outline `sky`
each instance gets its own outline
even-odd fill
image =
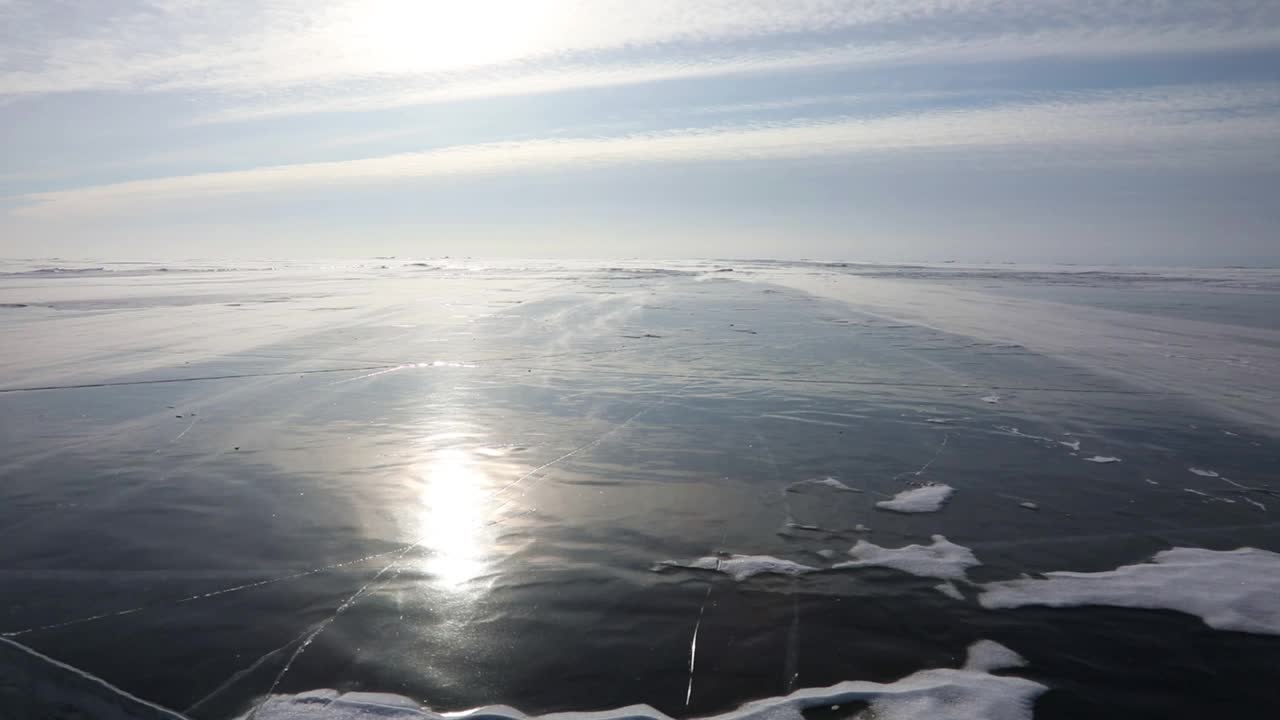
[[[367,0],[0,0],[0,256],[130,258],[435,256],[820,258],[837,260],[1193,264],[1280,264],[1280,2],[1271,0]]]

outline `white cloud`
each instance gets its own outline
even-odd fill
[[[1069,56],[1228,50],[1255,47],[1280,48],[1280,5],[1236,0],[906,0],[546,0],[287,0],[272,3],[181,0],[83,5],[76,15],[35,0],[0,7],[0,96],[84,90],[219,92],[231,106],[215,115],[223,120],[317,111],[367,109],[439,102],[478,96],[522,94],[702,76],[883,63],[1006,60],[1049,55]]]
[[[485,74],[467,73],[414,78],[396,78],[378,83],[355,83],[348,87],[313,87],[297,93],[285,91],[260,100],[241,101],[204,117],[205,122],[239,121],[319,112],[362,111],[445,103],[477,98],[541,94],[560,90],[608,87],[693,78],[892,65],[970,63],[1052,57],[1092,57],[1172,52],[1221,51],[1280,46],[1280,28],[1259,28],[1211,36],[1185,31],[1133,35],[1120,32],[1053,32],[991,36],[979,40],[939,38],[909,42],[897,41],[794,51],[712,56],[650,62],[570,64],[549,68],[519,66]]]
[[[297,164],[135,181],[20,196],[10,215],[36,219],[78,219],[88,216],[128,214],[170,203],[255,193],[288,193],[405,179],[596,167],[622,164],[825,158],[856,155],[864,159],[904,153],[969,153],[974,157],[1023,165],[1148,166],[1188,167],[1254,163],[1269,167],[1280,159],[1280,86],[1225,86],[1209,88],[1183,88],[1160,92],[1070,94],[1033,103],[870,118],[845,117],[819,123],[736,126],[602,138],[578,138],[467,145],[356,160]]]

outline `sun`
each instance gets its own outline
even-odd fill
[[[391,73],[420,72],[444,72],[472,67],[505,63],[554,51],[558,28],[564,27],[565,3],[528,0],[362,0],[345,7],[337,33],[344,53],[371,71]]]

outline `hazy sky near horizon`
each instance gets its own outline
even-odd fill
[[[1271,0],[394,0],[0,0],[0,256],[141,257],[432,255],[811,257],[832,259],[1220,263],[1280,262],[1280,3]]]

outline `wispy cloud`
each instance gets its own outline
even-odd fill
[[[521,66],[489,68],[486,72],[385,80],[348,87],[312,87],[259,100],[237,100],[228,107],[201,117],[202,122],[240,121],[321,112],[351,112],[435,104],[490,97],[530,95],[568,90],[623,86],[675,80],[843,68],[848,69],[898,65],[941,65],[1050,58],[1080,58],[1168,53],[1215,52],[1280,47],[1280,27],[1247,29],[1212,36],[1185,30],[1133,34],[1107,31],[1054,31],[960,39],[941,37],[847,45],[794,51],[707,56],[652,62],[571,64],[545,68]]]
[[[527,94],[698,77],[896,63],[954,63],[1055,56],[1071,57],[1280,48],[1280,5],[1234,0],[1186,0],[1176,3],[1153,0],[798,0],[782,3],[765,0],[469,0],[369,0],[212,3],[184,0],[86,5],[75,13],[35,0],[0,7],[0,96],[88,90],[149,92],[182,91],[216,92],[224,99],[205,119],[227,121],[312,112],[366,110],[493,96]]]
[[[1207,88],[1180,88],[1158,92],[1073,93],[1032,103],[865,118],[845,117],[820,122],[733,126],[599,138],[577,138],[477,144],[346,161],[306,163],[135,181],[22,196],[10,215],[48,219],[125,214],[172,203],[254,193],[292,193],[405,179],[602,167],[623,164],[888,156],[966,152],[975,157],[1026,166],[1075,166],[1212,167],[1219,164],[1273,166],[1280,158],[1280,88],[1272,86],[1223,86]]]

